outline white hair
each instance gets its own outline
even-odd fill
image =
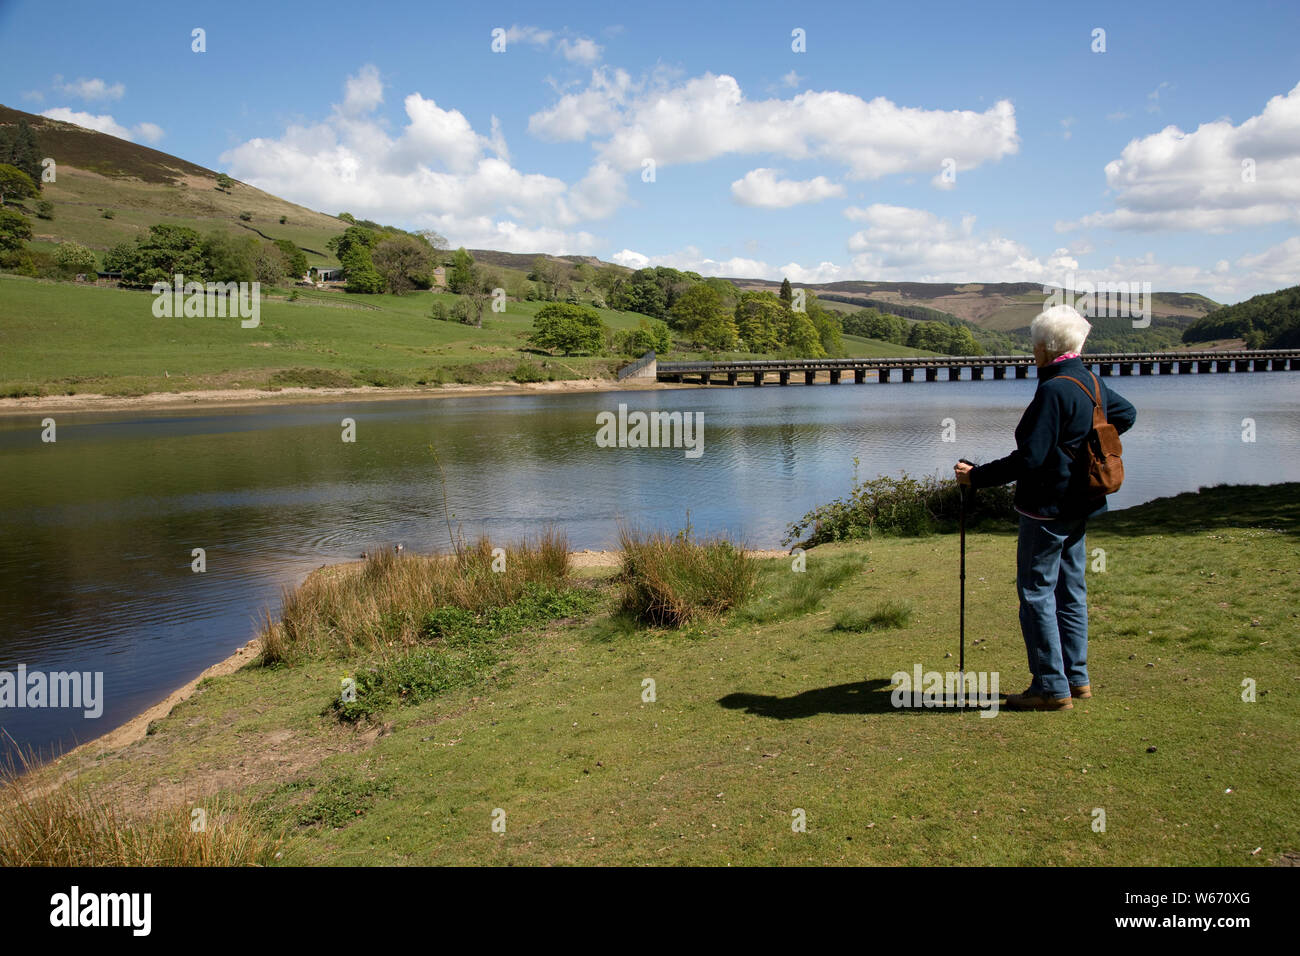
[[[1032,342],[1035,346],[1042,345],[1049,354],[1058,355],[1070,352],[1080,352],[1087,336],[1091,330],[1091,325],[1075,308],[1063,304],[1050,307],[1037,316],[1031,323],[1030,334]]]

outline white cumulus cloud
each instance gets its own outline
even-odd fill
[[[823,176],[818,176],[808,180],[792,180],[779,178],[778,171],[770,168],[756,168],[731,184],[732,195],[740,204],[770,208],[784,208],[800,204],[817,202],[830,198],[842,197],[845,192],[843,186],[833,183]]]
[[[676,252],[658,255],[648,255],[626,248],[610,257],[610,261],[634,269],[640,269],[652,266],[662,266],[695,272],[707,277],[719,277],[780,280],[788,277],[793,284],[830,282],[845,278],[843,268],[831,262],[822,262],[814,266],[806,266],[793,262],[778,266],[754,258],[734,257],[719,260],[704,255],[697,247],[688,246]]]
[[[86,101],[109,100],[118,100],[125,94],[125,86],[121,82],[110,84],[99,78],[80,78],[73,82],[62,82],[60,77],[56,77],[54,87],[66,95],[73,96]]]
[[[950,157],[958,170],[968,170],[1018,151],[1014,106],[1004,99],[983,112],[964,110],[934,110],[900,106],[881,96],[870,100],[837,91],[807,91],[785,99],[746,99],[735,77],[708,73],[676,83],[654,78],[633,83],[623,75],[596,70],[587,89],[562,96],[554,105],[531,116],[530,130],[547,139],[577,141],[593,138],[598,158],[623,172],[639,168],[646,157],[660,165],[700,162],[730,154],[766,153],[794,160],[821,158],[843,164],[852,178],[873,179],[893,173],[936,171]]]
[[[1118,208],[1108,212],[1096,212],[1074,222],[1057,222],[1057,230],[1065,231],[1082,226],[1142,231],[1157,230],[1215,232],[1279,222],[1300,223],[1300,83],[1286,94],[1272,97],[1260,113],[1235,126],[1227,118],[1205,123],[1189,134],[1174,125],[1129,143],[1118,158],[1105,165],[1105,176]]]
[[[1078,262],[1064,249],[1055,250],[1052,255],[1042,259],[1018,241],[992,233],[976,234],[974,216],[965,216],[957,225],[926,210],[877,203],[864,208],[850,207],[845,216],[866,226],[848,239],[855,276],[886,281],[958,282],[980,281],[991,282],[1046,281],[1078,268]]]
[[[510,163],[504,134],[495,118],[487,135],[480,134],[460,111],[413,92],[402,98],[405,122],[393,133],[373,113],[384,100],[384,86],[377,69],[368,64],[344,82],[344,99],[321,121],[308,125],[290,125],[279,137],[248,140],[220,156],[230,173],[241,180],[310,207],[331,211],[347,210],[370,219],[435,228],[457,245],[558,253],[589,253],[598,240],[588,232],[572,229],[579,222],[606,214],[622,202],[622,178],[597,165],[573,188],[557,177],[519,170]]]
[[[65,107],[56,107],[42,111],[41,115],[52,119],[72,123],[85,128],[117,137],[129,141],[139,139],[149,143],[156,143],[164,137],[163,129],[155,123],[143,122],[129,128],[119,123],[109,114],[94,114],[84,111],[78,111]]]

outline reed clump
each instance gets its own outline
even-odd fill
[[[560,591],[567,586],[570,572],[567,539],[560,531],[548,530],[535,537],[496,549],[485,537],[472,544],[460,542],[453,554],[429,556],[404,555],[391,548],[369,555],[361,566],[326,570],[313,575],[297,589],[285,590],[280,620],[267,620],[260,634],[263,664],[290,662],[305,656],[329,655],[347,657],[368,652],[406,651],[430,640],[429,619],[450,608],[476,615],[511,605],[539,589]]]
[[[689,528],[675,534],[660,532],[644,533],[623,526],[620,530],[621,564],[617,580],[621,589],[621,611],[641,623],[654,626],[679,627],[699,618],[717,617],[742,604],[753,592],[757,579],[757,561],[724,537],[695,540]]]

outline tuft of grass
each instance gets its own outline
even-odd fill
[[[695,619],[716,617],[743,603],[753,591],[757,577],[757,562],[740,548],[723,538],[695,541],[689,527],[673,535],[660,532],[644,534],[627,527],[620,527],[621,563],[617,579],[621,588],[620,610],[641,623],[656,626],[679,627]]]
[[[291,662],[306,656],[349,656],[361,652],[387,653],[390,648],[406,651],[430,639],[426,624],[430,615],[451,607],[476,615],[517,603],[534,585],[559,591],[569,582],[567,537],[550,529],[534,539],[526,539],[501,549],[498,555],[486,537],[473,545],[459,544],[454,555],[424,557],[401,555],[389,548],[370,555],[360,568],[339,568],[335,573],[314,576],[294,591],[285,590],[280,621],[267,621],[261,632],[263,664]]]
[[[811,561],[804,572],[795,572],[785,562],[772,562],[764,571],[760,593],[739,612],[740,619],[754,623],[765,623],[783,620],[814,612],[843,585],[862,572],[868,563],[863,555],[848,555]]]
[[[373,806],[377,796],[387,794],[392,790],[392,782],[385,780],[371,780],[352,775],[346,775],[331,780],[317,788],[315,793],[298,814],[296,821],[300,827],[319,825],[329,828],[340,828],[362,816]]]
[[[358,671],[355,678],[355,699],[345,701],[338,694],[328,709],[342,722],[355,723],[399,704],[419,704],[448,690],[477,683],[499,660],[499,656],[489,648],[474,648],[460,652],[449,652],[441,649],[423,648]]]
[[[271,864],[280,842],[243,810],[211,799],[193,807],[179,806],[143,817],[131,817],[121,806],[73,781],[44,787],[34,786],[25,778],[7,773],[0,782],[0,866],[133,866],[250,866]],[[202,808],[206,815],[201,826],[193,810]]]
[[[345,702],[339,693],[326,710],[343,722],[355,723],[398,705],[419,704],[454,688],[472,685],[482,680],[502,658],[490,645],[495,639],[556,620],[592,611],[594,599],[587,591],[573,588],[559,590],[529,582],[517,600],[507,605],[489,607],[477,612],[454,606],[440,607],[426,614],[423,624],[425,638],[431,644],[359,669],[355,675],[355,698]]]
[[[905,628],[910,624],[913,611],[911,603],[903,601],[889,601],[879,606],[869,614],[858,610],[850,610],[840,614],[831,629],[835,631],[862,632]]]

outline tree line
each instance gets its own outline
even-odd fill
[[[1287,349],[1300,348],[1300,284],[1273,292],[1255,296],[1243,302],[1220,308],[1194,321],[1182,332],[1183,343],[1194,343],[1224,338],[1243,338],[1248,349]]]

